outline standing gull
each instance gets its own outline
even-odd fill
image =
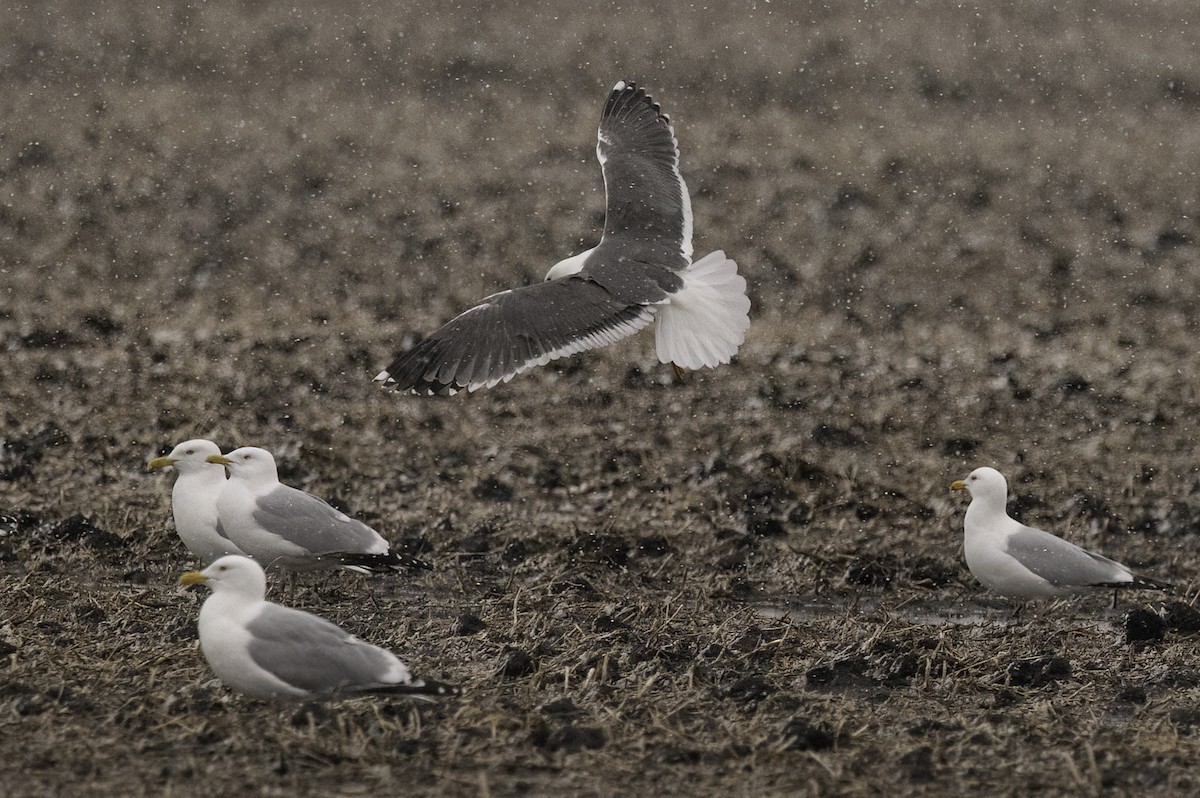
[[[1003,595],[1024,599],[1056,597],[1084,591],[1090,588],[1130,588],[1170,590],[1170,585],[1132,573],[1126,566],[1083,549],[1048,532],[1021,524],[1006,514],[1007,482],[1001,473],[991,467],[980,467],[971,472],[965,480],[957,480],[950,485],[952,490],[968,489],[972,498],[965,515],[965,557],[969,570],[985,586]]]
[[[659,360],[679,370],[712,367],[729,362],[740,346],[748,329],[750,301],[735,262],[718,250],[692,263],[692,212],[688,191],[680,172],[678,146],[668,118],[642,88],[623,81],[615,85],[604,107],[598,131],[597,155],[602,168],[606,192],[606,217],[599,245],[554,265],[543,282],[492,294],[402,354],[374,379],[397,389],[428,394],[487,388],[550,360],[611,344],[656,321],[656,347]]]
[[[405,665],[391,652],[359,640],[336,625],[310,613],[265,601],[266,579],[261,565],[243,556],[222,557],[201,572],[194,571],[183,574],[179,581],[186,585],[205,584],[214,591],[201,608],[198,627],[202,653],[217,677],[228,687],[255,697],[308,699],[369,692],[403,694],[421,698],[462,694],[459,688],[437,682],[414,679]]]
[[[244,554],[226,535],[218,518],[217,501],[226,483],[225,469],[206,460],[211,455],[220,455],[220,449],[215,443],[202,439],[194,439],[179,444],[167,455],[153,459],[146,465],[151,471],[171,467],[179,473],[172,490],[172,511],[177,534],[189,550],[207,564],[226,554]]]
[[[319,498],[279,482],[275,460],[269,451],[255,447],[242,447],[226,455],[216,454],[207,457],[207,462],[227,466],[230,475],[217,501],[219,520],[226,534],[246,554],[266,566],[277,565],[296,571],[330,568],[343,568],[363,573],[391,571],[406,567],[430,567],[420,560],[391,552],[389,542],[368,526],[347,516]]]

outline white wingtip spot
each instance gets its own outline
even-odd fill
[[[623,80],[619,80],[614,86],[612,90],[614,92],[623,90],[626,86],[626,82]]]
[[[391,378],[390,374],[387,370],[383,370],[373,378],[373,382],[380,382],[384,383],[395,382]]]

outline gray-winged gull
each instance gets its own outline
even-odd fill
[[[225,534],[220,524],[216,505],[218,498],[225,486],[226,476],[224,468],[206,461],[210,455],[220,455],[220,449],[215,443],[202,439],[194,439],[179,444],[167,455],[150,460],[147,465],[149,470],[173,467],[178,474],[172,489],[172,511],[177,534],[188,549],[206,565],[225,554],[244,554]]]
[[[396,389],[431,394],[491,387],[526,370],[561,357],[614,343],[656,321],[656,350],[661,362],[689,370],[726,364],[739,349],[750,323],[746,283],[734,261],[718,250],[692,263],[692,212],[688,191],[680,172],[678,146],[668,118],[642,88],[623,81],[615,85],[604,107],[598,131],[597,155],[602,168],[606,193],[606,217],[599,245],[554,265],[543,282],[492,294],[399,356],[374,379]]]
[[[252,559],[234,555],[220,558],[202,571],[184,573],[179,581],[186,585],[205,584],[213,590],[199,613],[199,634],[202,653],[217,677],[229,688],[257,697],[307,699],[369,692],[399,694],[425,698],[461,694],[460,688],[433,681],[414,679],[405,664],[389,651],[359,640],[331,622],[301,610],[285,607],[265,600],[266,579],[262,567]]]
[[[974,469],[966,478],[952,483],[951,490],[968,490],[972,498],[965,515],[965,557],[969,570],[985,586],[1003,595],[1025,599],[1056,597],[1095,588],[1132,588],[1170,590],[1170,585],[1132,573],[1126,566],[1083,549],[1048,532],[1019,523],[1007,515],[1007,482],[1001,473],[989,466]]]
[[[227,466],[230,475],[217,501],[218,516],[226,535],[246,554],[266,566],[277,565],[297,571],[331,568],[343,568],[363,573],[392,571],[408,567],[430,567],[420,560],[393,552],[388,541],[368,526],[347,516],[319,498],[279,482],[275,459],[267,450],[256,447],[242,447],[224,455],[209,455],[208,462]]]

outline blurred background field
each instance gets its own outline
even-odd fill
[[[0,790],[9,794],[218,792],[479,794],[803,794],[1195,791],[1200,689],[1195,640],[1172,629],[1161,644],[1126,646],[1121,612],[1154,598],[1084,599],[1011,617],[1011,605],[986,597],[960,561],[963,508],[947,484],[986,463],[1009,475],[1017,516],[1182,586],[1177,599],[1195,602],[1200,496],[1196,461],[1200,107],[1196,15],[1189,3],[758,3],[739,4],[47,3],[0,9],[0,564],[10,586],[0,594]],[[736,363],[673,385],[646,335],[528,374],[486,393],[434,401],[380,392],[369,380],[400,349],[488,292],[539,279],[554,261],[594,244],[604,214],[594,130],[607,90],[620,78],[643,83],[673,119],[694,204],[697,254],[724,248],[750,281],[754,324]],[[212,680],[193,642],[199,598],[173,583],[192,564],[169,527],[169,479],[143,471],[148,458],[192,436],[274,450],[285,480],[335,501],[438,569],[396,580],[316,579],[296,600],[471,692],[461,701],[417,710],[393,700],[280,708],[231,696]]]

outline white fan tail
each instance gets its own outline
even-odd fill
[[[749,315],[750,301],[746,294],[746,280],[737,273],[737,264],[722,251],[715,251],[690,265],[682,274],[684,284],[658,311],[656,321],[656,349],[660,361],[691,370],[728,363],[737,352],[750,325]]]

